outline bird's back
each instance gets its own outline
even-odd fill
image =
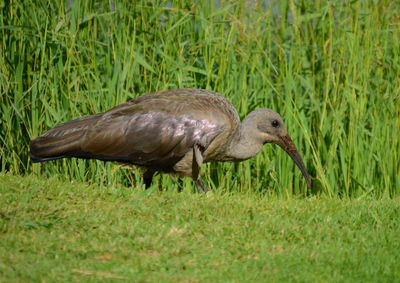
[[[68,122],[52,129],[31,143],[31,154],[36,162],[66,157],[93,158],[102,160],[119,161],[154,168],[155,170],[170,171],[174,164],[184,157],[196,143],[202,148],[206,161],[215,159],[226,149],[227,141],[238,128],[240,122],[236,111],[232,104],[223,96],[211,91],[195,89],[177,89],[146,94],[121,105],[117,106],[106,112]]]

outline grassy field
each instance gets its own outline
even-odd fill
[[[400,2],[391,0],[339,1],[278,0],[240,1],[145,1],[10,0],[0,2],[0,282],[120,281],[151,282],[291,282],[398,282],[400,277],[400,138]],[[178,181],[165,175],[157,176],[150,190],[144,191],[141,177],[136,170],[104,162],[72,159],[33,165],[29,158],[29,142],[51,127],[71,119],[104,111],[147,92],[184,87],[211,89],[224,94],[236,106],[241,117],[257,107],[272,108],[280,113],[313,178],[313,188],[308,190],[299,171],[286,154],[276,146],[267,145],[257,157],[242,163],[208,164],[202,168],[205,183],[216,191],[206,195],[195,194],[192,180]]]
[[[219,193],[200,195],[185,190],[181,193],[170,190],[160,192],[154,189],[148,191],[131,189],[123,187],[89,185],[82,183],[66,183],[55,178],[41,179],[34,177],[21,177],[0,174],[0,282],[120,281],[129,279],[134,282],[343,282],[398,282],[400,275],[400,223],[400,199],[365,199],[341,200],[268,198],[255,193]]]

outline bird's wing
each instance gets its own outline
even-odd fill
[[[224,130],[224,124],[218,121],[218,115],[212,112],[208,116],[204,114],[204,110],[198,111],[188,103],[188,107],[182,110],[174,111],[180,103],[171,102],[171,100],[165,100],[154,98],[145,103],[141,101],[134,103],[130,102],[124,105],[119,106],[104,114],[86,133],[81,143],[81,152],[79,157],[126,162],[138,165],[155,167],[161,170],[169,168],[183,157],[195,144],[205,148]]]

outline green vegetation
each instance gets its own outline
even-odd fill
[[[0,282],[118,281],[128,279],[140,282],[242,282],[289,281],[310,282],[393,282],[400,279],[400,201],[400,2],[388,0],[376,1],[310,1],[304,0],[254,1],[67,1],[9,0],[0,3]],[[166,175],[157,176],[150,190],[144,191],[141,177],[137,170],[103,162],[72,159],[33,165],[29,159],[29,141],[55,125],[79,117],[103,111],[147,92],[184,87],[212,89],[226,95],[237,108],[242,118],[256,107],[269,107],[281,113],[315,183],[309,192],[300,173],[286,154],[276,146],[267,146],[256,158],[242,163],[209,164],[203,168],[204,180],[217,191],[206,195],[194,194],[191,180],[178,181]]]
[[[186,87],[213,89],[230,97],[242,117],[256,107],[270,107],[284,115],[289,130],[315,180],[311,194],[334,196],[395,195],[400,189],[400,85],[400,36],[399,21],[400,1],[269,1],[267,6],[261,1],[221,1],[220,7],[212,2],[188,1],[17,1],[1,1],[0,22],[0,112],[1,170],[19,174],[34,173],[42,176],[65,175],[80,181],[91,181],[101,184],[141,185],[141,179],[127,171],[101,162],[72,160],[33,165],[29,162],[28,147],[29,141],[51,127],[71,119],[103,111],[144,93],[158,90]],[[268,191],[275,195],[307,194],[303,178],[284,152],[275,146],[267,146],[258,157],[239,165],[228,164],[210,165],[203,171],[210,186],[236,191]],[[165,187],[176,186],[169,177],[161,177]],[[190,180],[185,180],[184,186],[192,186]]]
[[[234,193],[194,194],[186,190],[181,193],[171,190],[160,192],[154,188],[148,191],[122,187],[90,185],[75,182],[66,183],[54,178],[44,180],[36,177],[19,177],[2,174],[0,178],[0,282],[42,282],[115,280],[130,279],[136,282],[291,282],[396,282],[400,276],[400,234],[400,199],[360,200],[283,199],[273,198],[268,199],[256,193]]]

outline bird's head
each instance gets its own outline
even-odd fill
[[[297,150],[296,146],[287,132],[282,118],[278,113],[270,109],[264,108],[259,108],[249,114],[248,118],[254,121],[253,125],[256,129],[257,135],[263,144],[268,143],[273,143],[278,145],[286,151],[295,163],[299,168],[307,182],[307,186],[311,189],[311,179],[301,157]]]

